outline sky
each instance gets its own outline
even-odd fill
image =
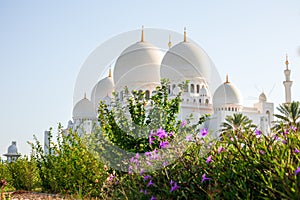
[[[188,36],[205,50],[214,63],[221,77],[229,76],[230,81],[239,88],[243,96],[245,105],[252,105],[263,90],[266,94],[269,101],[274,102],[275,107],[284,102],[283,71],[285,67],[285,55],[288,53],[293,84],[292,89],[292,100],[300,101],[300,82],[299,78],[300,70],[300,0],[281,1],[277,0],[262,0],[247,1],[235,0],[219,1],[215,0],[209,1],[161,1],[157,0],[147,1],[135,0],[121,1],[79,1],[75,0],[57,1],[39,1],[35,0],[19,1],[0,1],[0,89],[1,93],[0,106],[0,154],[6,153],[8,147],[12,141],[17,141],[18,150],[22,155],[30,153],[30,147],[26,141],[33,141],[33,134],[43,143],[43,132],[51,127],[55,129],[60,121],[66,127],[68,120],[72,119],[73,95],[76,79],[81,67],[91,52],[98,46],[112,37],[124,32],[139,29],[143,26],[150,28],[167,29],[181,33],[186,26]]]

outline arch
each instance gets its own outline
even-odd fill
[[[190,92],[193,93],[195,92],[195,88],[194,84],[191,84],[190,87]]]
[[[205,102],[207,104],[209,104],[209,99],[206,99]]]
[[[145,94],[145,98],[148,99],[150,99],[150,91],[148,90],[146,90]]]
[[[200,86],[201,85],[197,84],[196,88],[198,95],[200,91]]]
[[[201,99],[199,99],[199,103],[201,104]]]
[[[267,110],[266,113],[269,124],[270,124],[271,120],[270,122],[271,116],[271,114],[269,110]]]

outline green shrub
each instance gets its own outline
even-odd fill
[[[79,198],[91,196],[100,196],[100,193],[103,181],[106,179],[107,175],[103,169],[103,165],[98,160],[92,153],[88,151],[87,147],[83,144],[82,139],[78,136],[76,132],[69,130],[65,134],[61,126],[59,129],[59,133],[57,137],[57,143],[52,142],[52,136],[50,133],[49,142],[50,145],[49,150],[49,154],[45,155],[39,142],[36,139],[36,143],[32,146],[36,163],[41,181],[42,190],[46,192],[77,195]]]

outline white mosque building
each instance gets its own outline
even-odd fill
[[[160,83],[161,78],[168,78],[170,82],[169,94],[171,98],[180,91],[179,86],[182,82],[189,80],[188,86],[182,93],[182,101],[180,109],[180,118],[183,119],[191,114],[196,118],[203,114],[211,114],[211,119],[209,128],[217,135],[220,128],[220,124],[224,121],[225,117],[234,113],[241,113],[249,117],[258,127],[264,134],[268,134],[270,126],[273,120],[274,108],[274,104],[268,101],[266,96],[263,92],[259,96],[256,103],[251,107],[242,106],[242,97],[238,88],[226,76],[226,80],[213,91],[210,86],[214,80],[213,76],[212,63],[208,56],[203,49],[194,43],[187,40],[185,30],[183,41],[173,46],[169,41],[169,48],[167,52],[163,52],[158,48],[144,40],[144,30],[142,30],[141,36],[141,40],[126,48],[120,55],[106,78],[100,80],[92,89],[91,97],[84,96],[84,98],[77,102],[73,109],[73,120],[68,123],[68,128],[75,130],[81,129],[88,133],[92,131],[93,124],[97,121],[97,113],[99,101],[102,100],[109,104],[113,97],[112,92],[116,93],[120,101],[124,101],[128,91],[137,90],[145,91],[146,97],[150,97],[155,89]],[[291,85],[289,64],[286,58],[286,68],[284,72],[286,79],[283,83],[285,87],[285,92],[286,102],[291,102]],[[126,86],[128,90],[123,90]]]

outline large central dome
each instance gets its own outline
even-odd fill
[[[135,85],[140,85],[152,83],[152,84],[159,85],[160,81],[160,65],[163,55],[161,50],[149,43],[144,41],[140,41],[130,46],[124,50],[118,58],[115,65],[114,72],[113,76],[116,90],[122,90],[126,85],[130,89],[137,89],[131,87]]]
[[[190,42],[186,41],[181,42],[169,49],[169,50],[164,57],[162,62],[161,69],[161,77],[176,81],[183,80],[189,80],[195,77],[200,77],[206,79],[206,80],[210,78],[211,67],[211,63],[210,59],[203,49],[198,46],[192,42]]]

